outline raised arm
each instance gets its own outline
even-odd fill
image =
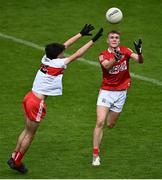
[[[80,48],[80,49],[75,52],[75,53],[68,57],[66,61],[65,60],[65,64],[67,64],[75,60],[84,54],[94,43],[98,40],[101,35],[102,37],[103,29],[102,27],[97,33],[92,39],[93,40],[91,40]]]
[[[143,63],[144,61],[144,59],[142,53],[142,41],[140,38],[137,44],[137,42],[134,42],[134,44],[137,54],[136,53],[132,53],[131,55],[131,59],[132,58],[139,63]]]
[[[65,48],[69,47],[71,45],[81,37],[84,36],[90,36],[93,34],[90,34],[90,30],[91,31],[95,28],[90,24],[87,25],[86,23],[85,25],[80,32],[80,33],[77,34],[66,41],[64,43]]]

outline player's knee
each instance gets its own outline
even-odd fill
[[[100,120],[98,122],[97,120],[96,127],[98,128],[102,128],[104,125],[104,121]]]

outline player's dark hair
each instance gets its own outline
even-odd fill
[[[56,43],[52,43],[47,45],[46,44],[45,51],[47,58],[52,59],[56,59],[60,53],[64,51],[65,50],[65,46],[62,44]]]
[[[120,35],[121,33],[119,31],[115,30],[112,30],[108,32],[108,36],[110,34],[116,34]]]

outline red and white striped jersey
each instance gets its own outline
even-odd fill
[[[102,62],[107,60],[108,61],[113,58],[114,58],[114,54],[109,49],[102,52],[99,57],[100,62],[102,69],[103,74],[103,78],[101,86],[101,89],[106,90],[110,90],[114,91],[117,90],[121,90],[128,89],[131,83],[131,78],[129,72],[129,61],[130,57],[133,52],[132,50],[124,46],[119,46],[120,50],[120,51],[123,55],[122,59],[118,62],[116,62],[110,70],[105,69],[102,65]]]
[[[52,60],[48,58],[44,55],[41,61],[42,64],[41,65],[39,70],[38,71],[34,80],[32,90],[37,93],[49,96],[53,96],[62,95],[62,79],[64,71],[67,67],[67,65],[65,65],[65,60],[68,58],[62,58],[52,59]]]

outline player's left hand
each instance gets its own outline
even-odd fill
[[[140,39],[139,38],[138,43],[135,41],[134,40],[134,44],[137,54],[140,55],[142,54],[142,40]]]
[[[115,49],[114,50],[114,55],[115,59],[117,62],[121,60],[123,56],[123,54],[119,51]]]
[[[93,42],[96,42],[103,34],[103,28],[100,28],[98,32],[96,34],[92,39]]]
[[[90,24],[85,24],[85,25],[81,31],[80,32],[81,35],[83,36],[87,35],[85,36],[90,36],[93,34],[90,33],[88,33],[94,29],[94,26]]]

